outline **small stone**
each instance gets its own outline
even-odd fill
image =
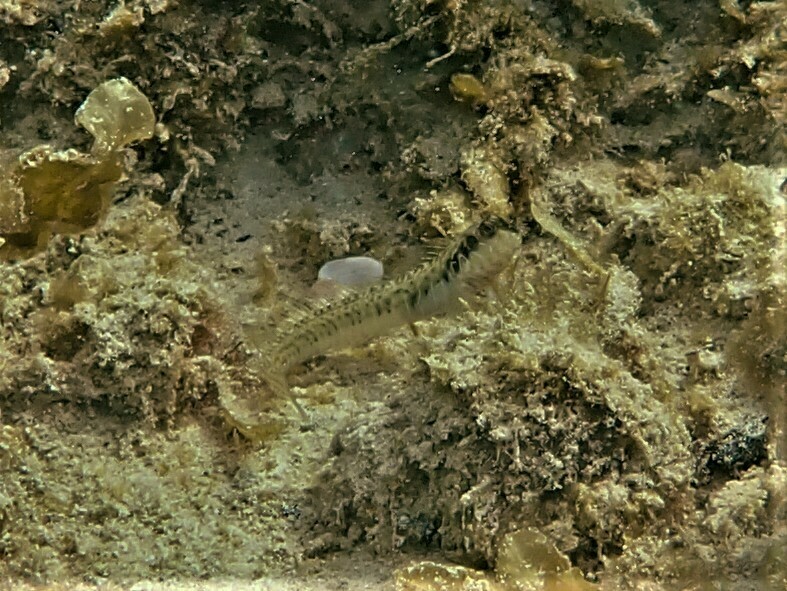
[[[367,285],[380,280],[383,275],[383,266],[381,262],[370,257],[360,256],[354,256],[330,261],[321,267],[318,273],[318,281],[332,281],[342,286],[351,287],[357,287]]]

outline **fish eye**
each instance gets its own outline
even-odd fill
[[[497,230],[496,224],[491,220],[486,220],[479,225],[479,232],[482,237],[487,238],[491,237],[495,235]]]

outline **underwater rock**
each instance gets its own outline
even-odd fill
[[[416,229],[418,233],[446,236],[462,231],[469,223],[471,214],[468,197],[464,192],[457,190],[431,190],[428,197],[415,197],[410,206],[410,211],[416,219]]]
[[[661,37],[661,29],[651,17],[647,9],[635,0],[628,0],[605,2],[591,2],[587,0],[573,0],[573,4],[595,25],[605,24],[637,26],[653,37]]]
[[[505,166],[501,158],[493,149],[479,148],[472,148],[462,153],[462,179],[470,190],[481,209],[490,214],[504,218],[510,217],[512,210],[509,200],[509,183],[505,173]]]

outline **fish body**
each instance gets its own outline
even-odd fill
[[[317,355],[360,345],[376,337],[384,335],[401,326],[440,315],[455,313],[461,310],[461,301],[488,287],[501,272],[513,262],[521,243],[520,235],[499,218],[491,218],[473,226],[452,241],[448,247],[430,261],[399,278],[384,284],[375,284],[336,301],[326,301],[285,321],[277,330],[271,345],[265,354],[271,370],[286,373],[291,367]]]

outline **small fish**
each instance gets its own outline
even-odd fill
[[[500,218],[490,218],[470,228],[453,240],[445,250],[418,268],[391,282],[373,285],[335,301],[327,301],[290,317],[277,328],[269,345],[263,352],[269,385],[280,393],[287,390],[286,375],[290,368],[317,355],[360,345],[404,325],[437,316],[462,311],[461,302],[490,286],[496,277],[512,263],[521,245],[521,237]]]

